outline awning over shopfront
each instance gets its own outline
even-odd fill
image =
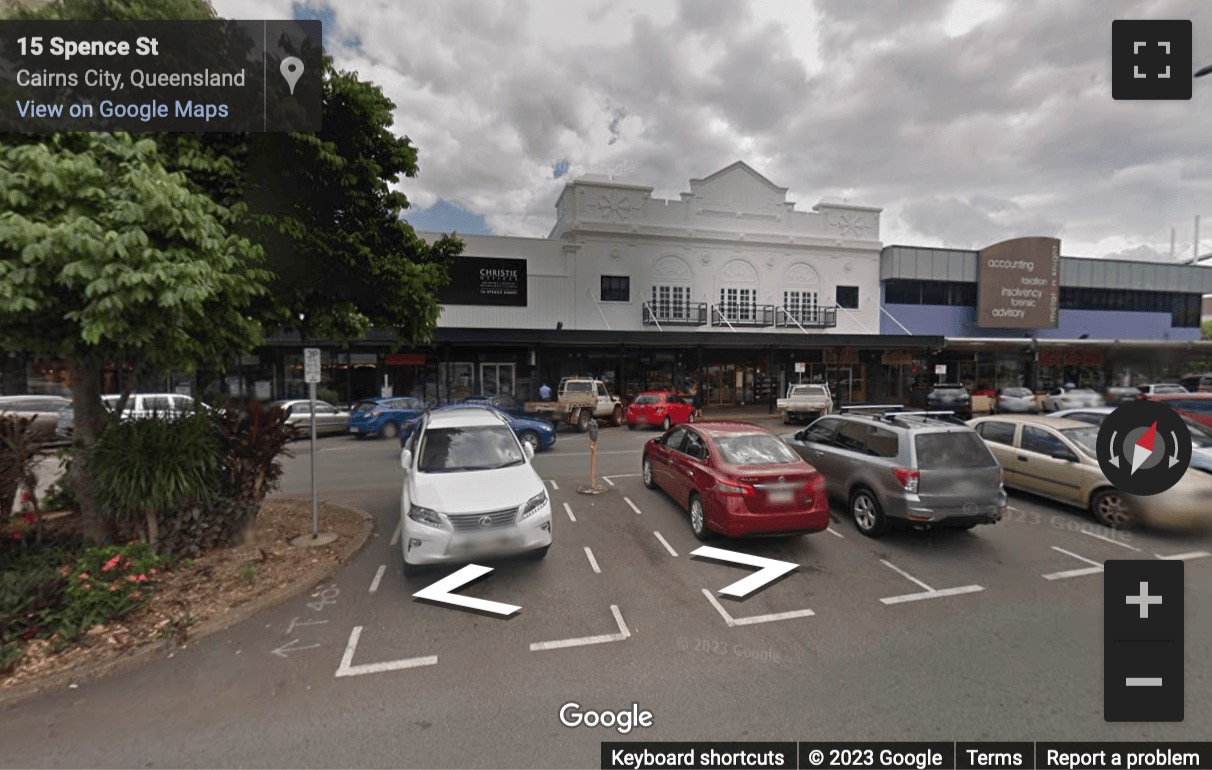
[[[946,337],[944,341],[943,349],[964,352],[1016,352],[1056,350],[1099,350],[1111,353],[1122,352],[1149,352],[1168,351],[1189,353],[1199,355],[1212,355],[1212,341],[1167,340],[1089,339],[985,338],[968,338]]]

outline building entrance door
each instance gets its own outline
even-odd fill
[[[515,395],[516,365],[512,363],[482,363],[481,368],[481,380],[482,394],[490,396],[499,395]]]

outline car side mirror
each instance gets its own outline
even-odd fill
[[[808,431],[804,430],[799,431],[794,434],[794,439],[800,441],[805,440],[807,432]]]
[[[523,443],[522,450],[527,462],[533,460],[534,456],[534,448],[528,443]]]
[[[412,464],[412,454],[410,450],[404,449],[401,453],[401,467],[406,471],[410,469]]]
[[[1051,454],[1052,459],[1062,460],[1070,462],[1077,462],[1079,458],[1073,453],[1067,450],[1060,450]]]

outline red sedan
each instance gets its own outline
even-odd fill
[[[627,409],[626,420],[629,428],[633,430],[642,426],[660,426],[663,431],[675,425],[693,421],[694,407],[686,398],[672,391],[648,391],[638,394]]]
[[[1207,426],[1212,427],[1212,393],[1188,393],[1184,394],[1160,394],[1142,395],[1141,398],[1158,402],[1164,404],[1183,416]]]
[[[830,524],[824,477],[771,432],[750,423],[713,421],[677,427],[646,443],[642,461],[642,480],[649,489],[661,488],[689,512],[691,527],[698,540],[707,540],[713,531],[731,537],[804,534],[822,531]]]

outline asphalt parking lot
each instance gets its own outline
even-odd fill
[[[640,448],[653,432],[602,429],[597,468],[608,493],[589,497],[576,491],[589,480],[588,440],[569,432],[533,463],[550,488],[555,522],[553,547],[545,561],[480,562],[494,571],[460,593],[523,608],[508,619],[422,602],[412,594],[459,569],[454,565],[404,579],[398,541],[399,464],[397,443],[341,437],[320,440],[316,459],[321,497],[365,509],[376,517],[376,534],[358,558],[325,586],[173,655],[111,678],[8,708],[0,725],[5,766],[227,766],[590,767],[603,740],[1130,740],[1195,739],[1212,706],[1212,620],[1208,612],[1212,543],[1207,538],[1104,530],[1083,513],[1015,494],[1005,521],[966,532],[901,532],[871,541],[836,509],[830,530],[802,538],[698,542],[682,512],[663,493],[644,489],[639,476]],[[1186,561],[1186,724],[1106,724],[1102,718],[1102,562],[1124,558]],[[754,570],[690,557],[701,544],[797,564],[791,575],[742,601],[721,597],[718,591]],[[654,714],[654,726],[621,736],[615,730],[562,726],[558,711],[569,701],[587,709],[619,711],[635,703]],[[307,444],[288,463],[284,494],[307,495],[309,488]]]

